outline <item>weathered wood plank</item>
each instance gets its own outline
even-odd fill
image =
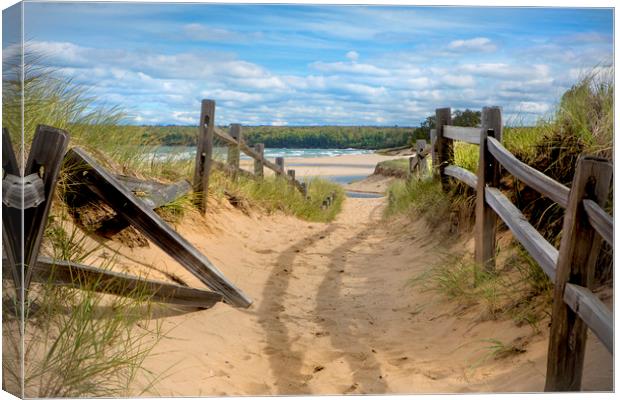
[[[411,177],[413,176],[419,161],[419,158],[417,154],[408,158],[409,161],[408,176]]]
[[[603,238],[609,244],[613,245],[613,220],[612,216],[608,214],[594,201],[585,199],[583,202],[584,209],[591,225]]]
[[[154,210],[176,200],[186,194],[192,189],[190,183],[184,180],[171,184],[165,184],[154,181],[146,181],[131,177],[120,175],[114,175],[123,184],[142,202],[148,207]],[[129,221],[127,221],[119,215],[113,217],[102,222],[96,232],[101,235],[109,238],[113,235],[117,234],[129,226]]]
[[[201,105],[201,112],[199,125],[197,149],[195,164],[194,180],[193,183],[195,199],[195,203],[200,211],[205,214],[207,207],[209,179],[213,147],[213,142],[215,122],[215,101],[211,100],[202,100]]]
[[[43,125],[39,125],[36,130],[24,171],[24,176],[36,173],[42,178],[44,185],[45,201],[34,208],[28,208],[23,211],[24,231],[24,261],[25,267],[24,288],[28,289],[31,275],[29,266],[34,265],[38,257],[39,250],[47,222],[48,216],[62,163],[69,141],[69,134],[63,130]]]
[[[566,209],[568,202],[569,189],[565,186],[526,164],[520,161],[511,153],[497,140],[490,138],[488,142],[489,151],[501,164],[508,171],[517,178],[536,190],[543,195],[549,198]]]
[[[250,157],[255,160],[261,159],[262,158],[259,154],[255,152],[255,150],[249,147],[245,142],[241,142],[240,144],[240,148],[244,153]]]
[[[514,236],[523,246],[534,259],[543,269],[551,281],[555,281],[556,271],[556,265],[558,257],[558,251],[548,242],[544,238],[527,220],[517,207],[511,203],[509,199],[497,189],[487,187],[485,190],[485,199],[489,205],[506,224],[509,228]]]
[[[445,167],[450,164],[453,164],[454,155],[452,139],[446,138],[444,135],[444,126],[451,124],[451,108],[441,108],[436,110],[436,135],[437,157],[437,163],[433,160],[437,172],[442,184],[444,191],[449,191],[449,180],[444,171]]]
[[[138,197],[146,205],[153,209],[166,205],[186,194],[191,190],[191,186],[189,182],[184,179],[174,183],[168,184],[150,180],[143,180],[133,177],[120,175],[116,175],[116,178]]]
[[[283,175],[285,170],[284,167],[284,157],[276,157],[275,161],[278,168],[278,169],[279,170],[275,171],[277,176],[279,176]]]
[[[444,169],[445,174],[453,177],[463,182],[474,189],[477,189],[477,176],[473,173],[463,168],[453,165],[449,165]]]
[[[263,166],[268,168],[277,173],[284,173],[277,164],[270,161],[264,157],[264,144],[256,144],[254,149],[250,148],[247,144],[241,142],[240,147],[245,154],[254,159],[255,163],[255,167],[257,162],[262,163]],[[261,151],[259,153],[257,146],[263,146]]]
[[[68,152],[65,162],[68,171],[73,171],[74,181],[83,183],[94,193],[107,203],[117,212],[154,243],[165,251],[211,289],[222,294],[228,303],[241,307],[248,307],[252,301],[239,289],[225,278],[223,274],[212,264],[210,260],[162,220],[156,213],[141,202],[115,178],[97,163],[83,150],[79,148],[73,148]]]
[[[589,288],[591,287],[594,279],[596,262],[602,242],[601,238],[589,223],[583,205],[583,200],[587,198],[593,200],[600,205],[606,201],[613,173],[613,166],[607,160],[586,156],[580,156],[569,194],[563,223],[561,244],[557,264],[548,352],[545,391],[580,391],[587,335],[587,327],[583,320],[563,302],[566,284],[570,283]]]
[[[3,228],[2,233],[3,248],[7,258],[6,263],[3,259],[3,265],[8,263],[11,269],[11,274],[16,288],[22,287],[22,276],[23,268],[22,264],[23,250],[22,242],[23,234],[23,227],[21,217],[21,210],[6,206],[3,201],[2,208],[2,224]],[[15,176],[22,176],[21,175],[8,129],[2,128],[2,152],[3,180],[8,173]]]
[[[13,147],[8,129],[4,128],[2,130],[2,165],[4,174],[10,174],[14,175],[19,176],[20,174],[19,168],[17,160]]]
[[[225,142],[229,145],[237,145],[238,143],[233,136],[224,131],[217,127],[214,127],[214,131],[213,129],[214,135],[215,135],[220,139]],[[232,130],[232,125],[239,125],[237,124],[233,124],[232,123],[231,128]]]
[[[424,157],[428,154],[427,148],[427,144],[426,140],[422,139],[417,139],[415,144],[416,150],[416,154],[421,156]]]
[[[177,284],[142,278],[68,261],[56,260],[40,256],[33,270],[33,280],[40,282],[47,282],[77,288],[85,288],[99,292],[123,296],[139,295],[141,297],[145,297],[157,302],[202,308],[209,308],[224,298],[221,294],[200,289],[183,286]]]
[[[237,171],[240,167],[240,143],[243,139],[242,138],[241,124],[231,124],[230,131],[230,136],[234,139],[235,143],[229,143],[228,146],[227,163]]]
[[[477,177],[477,185],[475,233],[475,259],[486,271],[490,272],[495,270],[496,239],[497,225],[497,216],[487,204],[485,198],[485,189],[487,185],[495,187],[499,186],[500,174],[499,163],[490,155],[488,147],[488,138],[494,137],[501,141],[503,127],[501,111],[500,107],[484,107],[481,116],[482,128],[480,132],[479,161]]]
[[[472,127],[463,127],[457,126],[447,125],[443,127],[444,137],[473,144],[480,144],[480,132],[482,128]]]
[[[264,177],[264,144],[258,142],[255,146],[255,151],[259,156],[258,158],[254,159],[254,175],[260,178]]]
[[[565,288],[563,300],[586,324],[592,330],[609,352],[613,354],[613,339],[614,335],[613,322],[613,316],[611,310],[595,295],[587,288],[574,284],[568,283]]]
[[[239,175],[251,179],[257,179],[255,175],[252,173],[243,169],[237,169],[232,166],[222,162],[216,160],[212,160],[212,167],[217,169],[231,176],[235,176]]]

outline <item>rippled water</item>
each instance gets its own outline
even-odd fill
[[[313,149],[275,148],[265,148],[265,157],[269,158],[282,157],[289,158],[293,157],[298,158],[331,157],[341,155],[370,154],[374,152],[372,150],[352,149]],[[192,146],[160,146],[152,150],[149,154],[149,158],[154,156],[156,159],[165,160],[181,160],[194,159],[196,152],[196,147]],[[228,150],[224,147],[214,147],[214,158],[225,158]],[[242,153],[240,159],[249,159],[251,158]]]

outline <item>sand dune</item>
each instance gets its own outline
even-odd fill
[[[188,216],[178,230],[213,261],[226,275],[254,299],[252,307],[244,311],[222,303],[203,311],[169,308],[158,311],[159,322],[167,333],[145,364],[159,379],[145,394],[152,396],[198,396],[231,395],[401,393],[541,391],[544,384],[547,338],[546,328],[536,336],[528,326],[517,328],[512,321],[479,321],[476,316],[435,294],[407,284],[411,278],[427,270],[437,259],[437,253],[466,249],[471,243],[450,243],[429,233],[424,222],[397,221],[386,224],[381,217],[385,199],[346,199],[342,214],[331,224],[310,223],[282,215],[246,214],[227,205],[203,218],[197,215]],[[198,281],[152,244],[149,248],[121,249],[126,270],[150,271],[153,277],[166,279],[158,270],[173,273],[192,285],[200,286]],[[595,338],[591,338],[586,359],[585,390],[611,389],[611,358]],[[509,344],[525,337],[530,341],[524,353],[497,360],[490,356],[487,339],[498,339]],[[145,375],[134,384],[136,395],[148,379]]]

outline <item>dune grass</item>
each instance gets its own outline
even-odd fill
[[[455,255],[444,255],[443,259],[421,274],[411,279],[410,284],[424,290],[437,292],[448,299],[456,301],[459,307],[476,309],[480,320],[512,319],[517,326],[528,325],[532,328],[534,334],[540,332],[542,322],[548,315],[548,308],[552,301],[552,285],[548,278],[520,245],[512,245],[504,251],[511,254],[500,262],[495,272],[487,272],[474,262],[470,255],[463,254]]]
[[[220,198],[227,198],[242,208],[254,207],[268,213],[279,211],[305,220],[317,222],[327,222],[333,220],[340,211],[345,197],[344,189],[340,185],[321,179],[313,179],[306,182],[308,189],[308,198],[304,198],[301,193],[286,180],[272,176],[259,181],[241,176],[234,179],[219,171],[212,171],[211,178],[212,194]],[[332,193],[336,194],[330,207],[322,208],[323,200]]]
[[[97,397],[129,396],[131,384],[139,373],[148,380],[149,373],[141,366],[163,334],[160,321],[151,319],[152,303],[145,287],[137,287],[128,295],[123,297],[101,294],[94,290],[101,282],[75,279],[80,290],[54,284],[53,270],[51,277],[44,283],[33,282],[30,287],[28,301],[23,305],[24,319],[22,326],[20,304],[3,308],[3,382],[5,389],[14,394],[29,397]],[[84,233],[71,223],[67,214],[61,213],[51,217],[46,230],[45,246],[54,259],[82,262],[99,249],[97,245],[89,244]],[[14,302],[12,282],[3,280],[3,301],[7,304]],[[115,261],[111,258],[98,267],[104,269],[111,269]],[[21,371],[22,353],[24,362],[23,376]]]
[[[126,297],[102,295],[93,290],[98,282],[76,282],[82,289],[61,288],[54,284],[52,278],[48,282],[31,284],[27,302],[18,305],[11,280],[3,280],[3,372],[3,388],[18,396],[35,397],[71,397],[128,396],[130,387],[138,373],[144,376],[148,375],[141,365],[161,335],[160,323],[150,320],[152,304],[145,291],[139,287]],[[16,151],[27,154],[37,125],[44,124],[67,130],[71,136],[71,144],[85,147],[95,154],[104,155],[115,163],[119,172],[124,172],[134,166],[136,150],[126,151],[145,142],[138,135],[128,134],[127,129],[119,124],[125,115],[116,108],[98,105],[87,89],[64,78],[52,69],[41,66],[45,61],[25,50],[25,81],[21,81],[20,60],[4,60],[3,87],[3,127],[9,129]],[[42,253],[61,260],[82,261],[96,249],[88,248],[85,234],[71,223],[61,194],[64,190],[57,190],[46,229]],[[24,116],[23,134],[26,148],[21,150],[21,124],[22,100]],[[112,268],[115,262],[113,257],[97,267]],[[62,173],[58,186],[66,182]]]
[[[577,83],[563,95],[552,118],[542,120],[534,127],[506,127],[502,139],[504,146],[521,160],[558,181],[570,186],[578,156],[586,152],[611,159],[613,138],[613,76],[590,74]],[[481,268],[471,260],[471,256],[448,258],[432,268],[428,273],[415,279],[427,287],[468,306],[477,305],[482,307],[484,315],[495,318],[505,316],[512,318],[518,324],[529,324],[537,331],[540,322],[547,316],[551,297],[552,285],[545,273],[520,245],[516,244],[498,250],[497,272],[493,274],[481,273]],[[474,220],[475,192],[457,181],[450,192],[444,192],[438,182],[432,179],[418,181],[402,181],[394,183],[389,189],[389,202],[386,215],[409,214],[414,218],[425,217],[432,226],[445,225],[448,216],[460,213],[460,219],[468,219],[471,227]],[[504,171],[500,187],[523,212],[536,229],[549,241],[557,247],[561,236],[563,210],[557,205],[514,179]],[[456,142],[454,149],[456,164],[473,172],[478,170],[479,147]],[[598,258],[597,276],[611,277],[611,251]],[[607,208],[611,212],[611,200]]]

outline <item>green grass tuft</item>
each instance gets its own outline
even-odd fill
[[[320,222],[332,221],[341,210],[345,195],[342,186],[325,180],[316,178],[306,182],[308,189],[308,199],[304,199],[301,193],[284,179],[275,177],[267,177],[259,181],[241,176],[234,180],[219,171],[212,171],[211,180],[215,195],[220,197],[233,196],[237,202],[251,203],[267,212],[281,211],[287,214],[296,216],[309,221]],[[335,200],[329,208],[322,208],[323,200],[332,193],[335,193]]]

